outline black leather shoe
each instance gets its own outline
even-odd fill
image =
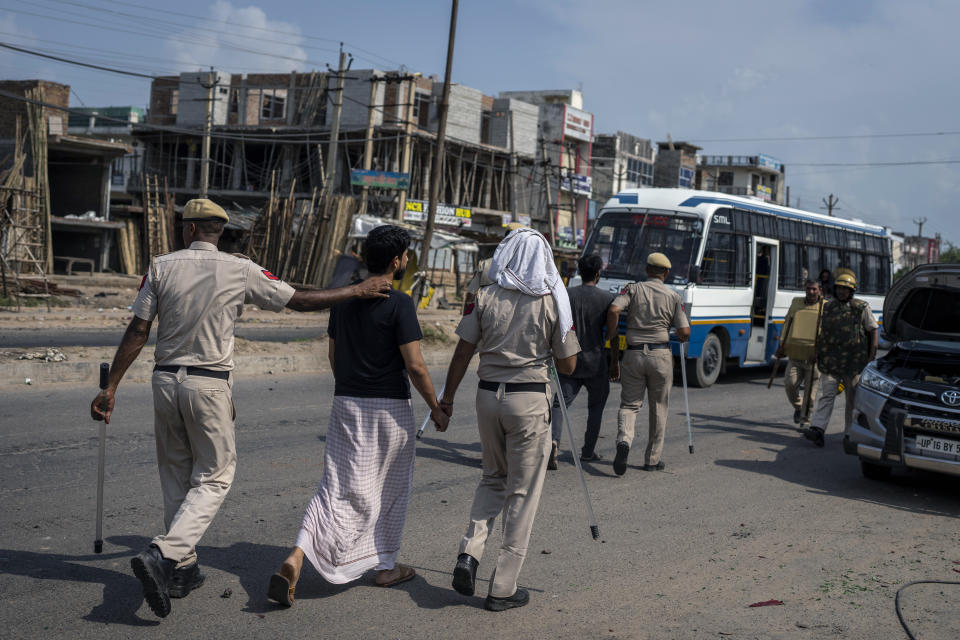
[[[630,448],[625,442],[619,442],[616,446],[616,456],[613,463],[613,468],[616,474],[621,476],[625,474],[626,468],[626,464]]]
[[[596,462],[603,459],[603,457],[595,452],[591,452],[593,453],[587,454],[581,453],[580,457],[580,461],[587,463],[592,462]]]
[[[824,437],[824,431],[817,427],[809,427],[803,431],[805,438],[812,441],[817,447],[824,447],[825,442]]]
[[[665,469],[665,464],[661,459],[657,464],[653,465],[649,464],[645,464],[643,468],[646,471],[661,471]]]
[[[485,602],[485,608],[490,611],[502,611],[513,608],[523,607],[529,603],[529,594],[527,590],[519,587],[512,596],[503,598],[488,596]]]
[[[479,564],[477,560],[468,554],[463,553],[458,556],[457,563],[453,573],[452,585],[455,590],[462,595],[471,596],[475,594],[475,580],[477,569]]]
[[[559,446],[558,442],[554,440],[551,446],[551,452],[548,459],[547,466],[548,470],[558,470],[558,460]]]
[[[794,423],[798,424],[801,422],[802,414],[801,409],[799,408],[795,408],[793,419]]]
[[[151,609],[157,616],[163,618],[170,614],[171,608],[169,593],[169,587],[174,569],[175,563],[164,558],[156,546],[151,545],[148,549],[131,559],[131,566],[135,575],[141,582],[143,589],[143,595]]]
[[[195,562],[185,567],[174,569],[168,590],[170,598],[182,598],[187,596],[191,591],[200,587],[205,582],[205,575],[200,572],[199,562]]]

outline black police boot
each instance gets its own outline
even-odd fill
[[[457,563],[453,573],[453,578],[452,585],[455,590],[462,595],[471,596],[475,594],[475,578],[479,562],[469,554],[463,553],[458,556]]]
[[[824,435],[824,431],[817,427],[810,427],[803,430],[804,437],[813,442],[818,447],[824,447],[825,443]]]
[[[803,416],[802,417],[802,412],[801,408],[795,408],[795,410],[793,416],[793,421],[796,425],[800,423]]]
[[[513,608],[523,607],[529,603],[529,594],[527,590],[519,587],[512,596],[502,598],[498,597],[488,596],[485,601],[485,608],[490,611],[502,611]]]
[[[185,567],[175,569],[173,573],[168,592],[171,598],[182,598],[187,596],[191,591],[200,587],[205,582],[205,575],[200,572],[199,562],[195,562]]]
[[[130,560],[135,576],[141,581],[144,597],[154,614],[162,618],[170,614],[171,608],[169,593],[169,588],[175,565],[174,561],[165,559],[157,547],[153,545]]]
[[[619,442],[616,446],[616,456],[613,463],[613,468],[616,474],[621,476],[624,475],[627,467],[627,460],[630,448],[625,442]]]

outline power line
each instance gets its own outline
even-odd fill
[[[944,159],[945,160],[913,161],[873,162],[855,163],[785,163],[790,166],[833,167],[886,167],[907,166],[930,165],[939,165],[960,164],[960,159]]]
[[[766,137],[732,138],[718,138],[714,139],[704,138],[684,138],[691,142],[709,143],[732,142],[750,142],[785,141],[832,140],[887,138],[930,137],[943,136],[955,136],[960,135],[960,131],[939,131],[937,132],[897,133],[875,134],[824,135],[800,136]]]
[[[115,26],[96,24],[25,11],[17,9],[4,9],[9,12],[32,16],[105,30],[112,32],[121,32],[141,36],[153,37],[158,39],[169,40],[211,48],[221,48],[291,61],[317,66],[322,66],[318,62],[303,58],[299,58],[239,47],[228,42],[210,42],[209,40],[184,38],[176,35],[168,35],[125,29]]]

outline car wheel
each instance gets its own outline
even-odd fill
[[[860,461],[861,469],[863,476],[869,479],[881,481],[886,480],[891,476],[891,467],[873,463],[861,459]]]
[[[720,339],[716,334],[711,333],[706,336],[703,344],[700,357],[696,359],[687,361],[686,366],[692,386],[705,388],[713,385],[719,377],[722,367],[724,354]]]

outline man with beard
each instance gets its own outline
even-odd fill
[[[219,251],[217,246],[229,216],[219,205],[205,198],[187,201],[183,211],[183,239],[186,249],[153,257],[132,308],[134,315],[122,339],[111,368],[109,386],[94,398],[90,408],[93,419],[110,422],[119,383],[146,343],[154,320],[158,324],[153,377],[154,427],[158,465],[164,504],[165,533],[154,538],[148,549],[131,559],[131,567],[143,586],[144,598],[157,617],[166,617],[171,611],[170,598],[182,598],[203,584],[205,578],[198,563],[196,547],[230,489],[237,463],[232,390],[235,322],[249,303],[266,310],[281,311],[284,307],[299,311],[318,310],[355,297],[386,298],[389,284],[375,279],[333,290],[296,290],[248,258]]]
[[[412,485],[416,428],[411,402],[410,381],[427,403],[438,430],[445,431],[449,418],[441,411],[420,348],[421,332],[413,300],[402,292],[391,290],[388,300],[349,301],[332,308],[329,323],[329,357],[335,380],[335,395],[327,434],[323,474],[318,491],[307,507],[294,549],[269,583],[268,597],[284,606],[291,606],[305,556],[328,582],[339,584],[353,581],[371,569],[377,569],[376,584],[386,588],[414,578],[413,568],[396,563]],[[401,278],[407,264],[408,232],[398,226],[384,225],[369,232],[365,244],[365,259],[370,275],[387,283]]]
[[[824,434],[831,416],[835,399],[841,390],[845,392],[845,414],[844,429],[850,428],[856,388],[859,383],[861,370],[875,357],[878,346],[878,325],[867,302],[854,299],[856,284],[856,275],[850,269],[839,269],[834,282],[834,299],[828,300],[823,307],[820,333],[817,346],[817,365],[821,373],[819,396],[810,427],[804,430],[804,436],[819,447],[824,447]]]

